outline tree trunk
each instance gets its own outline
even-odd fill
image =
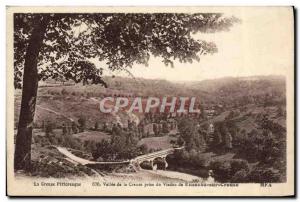
[[[36,100],[38,85],[38,72],[37,67],[38,61],[38,57],[43,41],[46,30],[47,25],[49,21],[49,17],[44,15],[45,16],[37,16],[34,20],[33,29],[28,45],[26,52],[25,59],[23,79],[22,98],[21,105],[21,109],[19,119],[18,132],[17,132],[15,148],[14,161],[14,166],[15,170],[29,170],[31,161],[31,147],[32,137],[33,123],[35,111]]]

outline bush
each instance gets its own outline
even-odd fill
[[[69,94],[67,90],[63,88],[61,91],[61,95],[65,95],[64,96]]]
[[[78,119],[79,127],[80,132],[83,132],[86,128],[86,118],[82,116]]]
[[[248,181],[248,177],[249,171],[245,170],[246,169],[242,169],[238,171],[233,175],[233,176],[231,180],[232,183],[241,183],[246,182]]]
[[[191,165],[198,167],[203,167],[207,166],[208,162],[208,158],[207,158],[200,153],[202,152],[197,151],[194,149],[192,149],[189,153],[189,160]]]
[[[249,166],[249,165],[247,161],[242,159],[233,159],[230,161],[231,167],[231,171],[232,175],[235,175],[238,171],[243,170],[247,171],[248,173],[250,169]]]
[[[202,156],[201,152],[194,149],[193,149],[189,151],[183,150],[175,150],[174,154],[169,156],[170,162],[171,164],[176,165],[180,167],[192,168],[196,168],[196,169],[208,166],[208,163],[209,159],[203,155]]]
[[[99,125],[98,121],[96,121],[94,126],[94,130],[98,131],[97,130],[99,129]]]
[[[210,169],[213,170],[215,179],[220,182],[243,182],[247,181],[247,175],[250,169],[248,162],[246,160],[238,159],[233,159],[228,161],[222,160],[218,160],[210,162]]]
[[[44,126],[45,128],[45,132],[46,136],[49,136],[51,132],[52,133],[53,132],[54,124],[49,121],[47,121]]]
[[[145,154],[148,153],[149,150],[146,144],[141,144],[143,145],[139,146],[139,151],[140,149],[141,154]]]
[[[254,170],[249,173],[248,178],[248,182],[263,183],[270,183],[281,182],[281,176],[279,170],[272,168],[266,168],[256,167]]]
[[[231,176],[231,166],[230,162],[215,160],[217,161],[212,161],[209,166],[212,171],[213,169],[214,176],[217,181],[222,182],[228,182],[230,180]]]
[[[58,145],[58,139],[56,137],[52,136],[48,137],[48,139],[50,143],[50,144],[54,145]]]
[[[74,149],[80,149],[78,150],[82,149],[82,144],[78,139],[70,137],[71,136],[62,136],[61,144],[65,147],[68,147]]]

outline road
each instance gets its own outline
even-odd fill
[[[58,149],[58,151],[73,161],[83,165],[93,165],[97,164],[101,165],[118,164],[127,164],[131,162],[132,161],[141,161],[159,157],[162,155],[170,154],[171,153],[178,149],[183,149],[183,147],[179,148],[171,148],[155,152],[139,156],[136,157],[130,160],[122,161],[109,162],[107,161],[103,162],[91,161],[76,156],[66,149],[66,148],[58,146],[53,146]]]
[[[158,179],[173,180],[180,180],[189,182],[197,180],[198,182],[202,182],[206,181],[204,179],[197,176],[192,175],[175,171],[161,170],[154,170],[156,171],[148,170],[140,170],[140,172],[138,173],[126,174],[127,173],[119,174],[113,174],[118,176],[122,176],[126,178],[140,178],[149,180],[150,179],[155,180],[153,179],[160,180]],[[65,148],[64,147],[54,146],[57,150],[68,158],[77,163],[88,166],[89,165],[96,165],[94,164],[102,165],[123,164],[127,164],[131,162],[129,161],[113,162],[100,162],[90,161],[76,156],[70,152]],[[113,176],[107,176],[103,178],[102,176],[98,176],[104,179],[103,180],[105,181],[111,178]]]
[[[105,165],[122,164],[128,164],[130,162],[129,160],[127,161],[109,162],[101,162],[91,161],[81,158],[77,156],[76,156],[69,151],[65,148],[64,147],[54,146],[58,151],[73,161],[82,165],[94,165],[96,164],[101,165]]]
[[[61,116],[71,121],[71,122],[75,122],[74,121],[73,119],[66,116],[60,113],[55,111],[48,108],[43,107],[39,105],[36,105],[36,107],[37,107],[44,110],[48,111],[55,114],[59,116]]]

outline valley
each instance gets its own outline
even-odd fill
[[[32,155],[33,166],[31,175],[35,176],[66,177],[79,176],[104,177],[123,175],[139,178],[142,173],[168,178],[189,181],[195,178],[202,180],[209,179],[211,170],[216,181],[223,182],[233,182],[240,181],[244,182],[259,181],[256,175],[272,176],[275,181],[285,181],[285,161],[284,154],[286,129],[285,106],[285,81],[283,77],[275,76],[263,76],[265,77],[225,78],[196,82],[179,83],[160,80],[139,79],[134,80],[120,77],[111,78],[107,77],[108,89],[97,85],[89,85],[75,84],[65,85],[48,81],[41,84],[39,89],[34,124]],[[104,113],[99,110],[99,100],[108,97],[124,97],[131,99],[138,96],[145,100],[149,97],[177,96],[196,97],[196,106],[200,108],[200,113],[158,113],[154,111],[129,113],[124,110],[108,113]],[[162,157],[158,157],[133,165],[116,165],[120,162],[126,162],[139,156],[172,148],[178,148],[184,146],[184,149]],[[67,157],[66,151],[88,162],[117,162],[110,165],[104,165],[99,167],[87,166]],[[20,105],[21,91],[15,90],[15,130],[17,128]],[[272,144],[273,148],[266,148],[267,144]],[[52,147],[59,146],[61,151]],[[273,165],[274,159],[278,163]]]

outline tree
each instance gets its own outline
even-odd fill
[[[84,116],[80,116],[80,118],[78,120],[79,128],[80,132],[83,132],[85,130],[86,126],[86,118]]]
[[[188,62],[199,61],[201,55],[216,53],[218,49],[214,43],[194,39],[192,34],[199,32],[210,33],[220,31],[226,31],[238,20],[234,17],[226,18],[218,13],[192,14],[176,13],[158,13],[152,14],[130,13],[57,13],[49,14],[15,13],[14,18],[14,82],[15,88],[22,88],[22,98],[18,129],[16,140],[14,166],[16,170],[29,168],[31,157],[31,144],[33,123],[38,85],[38,80],[55,79],[62,75],[67,80],[78,82],[92,80],[92,83],[106,85],[102,78],[102,69],[88,60],[96,58],[100,61],[104,61],[110,70],[122,70],[127,71],[135,63],[147,65],[150,55],[161,57],[164,64],[173,66],[173,59],[182,62]]]
[[[48,137],[51,135],[49,134],[53,132],[53,125],[50,121],[47,121],[46,125],[45,123],[45,135]]]
[[[72,133],[75,134],[79,132],[78,127],[78,125],[74,122],[72,122],[71,125]]]
[[[67,132],[67,127],[63,122],[62,127],[62,134],[63,136],[67,135],[68,131]]]
[[[155,136],[158,136],[159,134],[159,129],[157,124],[155,123],[151,124],[153,125],[153,131]]]
[[[96,149],[92,151],[92,155],[95,160],[96,160],[100,157],[102,157],[102,159],[109,159],[109,158],[112,153],[112,147],[109,141],[104,139],[102,140],[100,140],[102,141],[96,144]]]
[[[169,130],[168,125],[166,121],[165,120],[162,124],[162,132],[166,134],[170,131]]]
[[[96,132],[99,128],[99,123],[100,122],[96,121],[94,126],[94,130],[96,130]]]
[[[188,151],[195,149],[199,151],[204,149],[205,148],[204,133],[198,130],[197,124],[194,120],[190,118],[185,118],[187,119],[183,119],[179,122],[178,127],[180,133],[180,137],[183,141],[185,145],[185,149]]]
[[[183,119],[179,122],[178,126],[180,134],[180,135],[185,142],[187,144],[191,142],[192,142],[193,137],[196,132],[195,123],[194,124],[193,120],[189,119]]]

